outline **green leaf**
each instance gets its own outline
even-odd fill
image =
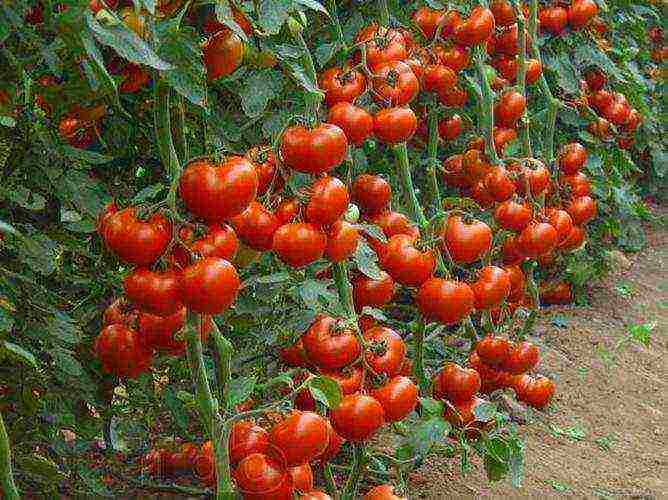
[[[33,354],[16,344],[8,341],[3,341],[0,345],[3,347],[2,352],[17,360],[21,362],[29,365],[36,369],[37,369],[37,363],[36,359]]]
[[[257,6],[260,26],[269,34],[277,34],[288,17],[292,6],[292,0],[260,0]]]
[[[98,165],[108,163],[114,159],[112,157],[95,152],[69,146],[62,146],[62,150],[64,154],[68,159],[83,163],[83,164]]]
[[[186,432],[188,427],[189,417],[184,403],[179,399],[174,391],[171,387],[166,387],[163,393],[163,398],[165,405],[169,410],[174,420],[174,421],[182,432]]]
[[[495,417],[497,413],[497,407],[496,403],[490,402],[485,402],[475,406],[473,412],[475,417],[477,421],[484,422],[488,422],[492,421]]]
[[[329,16],[329,13],[318,1],[314,0],[295,0],[296,3],[317,11]]]
[[[290,71],[290,73],[299,85],[305,90],[314,95],[325,96],[319,88],[317,82],[312,79],[307,73],[305,69],[299,61],[285,60],[284,63]]]
[[[163,37],[163,42],[158,52],[160,56],[172,65],[172,69],[165,70],[161,74],[174,89],[195,105],[204,107],[206,103],[206,72],[202,58],[202,51],[197,41],[197,34],[192,28],[183,28],[179,31],[167,31]]]
[[[447,436],[452,428],[450,424],[440,416],[427,416],[416,423],[412,428],[411,433],[407,436],[404,444],[402,447],[400,459],[407,460],[416,457],[425,457],[434,444],[442,442]]]
[[[649,347],[651,339],[652,332],[656,326],[656,323],[647,323],[639,325],[633,325],[628,328],[628,332],[631,338],[635,341],[640,343],[646,347]]]
[[[155,198],[156,196],[164,191],[166,187],[163,183],[156,183],[158,184],[153,184],[146,187],[139,192],[135,196],[132,200],[132,204],[139,204]]]
[[[146,9],[150,14],[155,15],[156,0],[142,0],[144,5]]]
[[[3,221],[0,221],[0,233],[4,234],[8,234],[19,235],[20,233],[10,224]]]
[[[54,181],[54,186],[58,193],[60,198],[74,204],[79,212],[87,215],[92,218],[96,218],[111,199],[104,186],[100,181],[90,177],[87,173],[79,170],[70,169],[61,177]]]
[[[373,308],[368,306],[365,306],[362,311],[362,315],[366,315],[370,316],[378,321],[383,322],[389,321],[387,317],[380,309]]]
[[[277,273],[273,273],[269,275],[257,277],[254,281],[259,284],[270,284],[282,282],[287,281],[290,277],[290,272],[279,272]]]
[[[14,319],[10,311],[6,309],[3,305],[4,300],[0,296],[0,332],[9,332],[12,330],[14,323]]]
[[[8,191],[9,199],[23,208],[33,211],[38,211],[43,210],[46,206],[46,199],[38,193],[33,192],[21,185],[19,185]]]
[[[320,67],[324,67],[332,58],[335,54],[339,46],[338,42],[329,43],[325,42],[320,44],[316,47],[314,52],[317,61]]]
[[[17,458],[17,464],[19,469],[24,473],[35,479],[42,484],[56,484],[66,479],[66,475],[60,471],[56,463],[45,457],[37,454],[24,455]]]
[[[79,361],[74,356],[74,352],[67,350],[58,348],[50,351],[50,353],[54,359],[54,362],[57,367],[68,375],[74,377],[80,377],[84,373],[83,368]]]
[[[88,25],[94,36],[99,42],[112,48],[121,56],[126,59],[137,64],[142,64],[160,70],[167,70],[173,68],[170,64],[159,57],[144,40],[131,30],[122,22],[112,26],[103,26],[99,23],[88,9],[86,9],[85,17]]]
[[[36,233],[29,237],[23,238],[19,247],[18,246],[19,259],[33,270],[45,276],[50,275],[55,269],[55,263],[57,247],[56,243],[44,234]]]
[[[338,407],[343,397],[339,384],[331,378],[324,376],[317,376],[308,380],[307,385],[314,399],[321,402],[329,408],[334,409]]]
[[[232,10],[228,0],[217,0],[215,3],[215,13],[218,21],[229,28],[238,36],[246,42],[248,39],[247,35],[234,19]]]
[[[69,344],[77,344],[80,340],[81,332],[78,326],[67,313],[60,311],[56,311],[54,314],[46,319],[46,326],[49,333],[53,338]]]
[[[5,126],[3,127],[14,128],[16,125],[16,121],[13,117],[4,115],[0,115],[0,125]]]
[[[578,80],[576,76],[575,69],[571,63],[568,54],[564,53],[560,53],[558,56],[552,59],[552,65],[553,71],[556,71],[558,84],[567,92],[573,94],[579,93]]]
[[[318,302],[321,297],[327,300],[331,300],[337,297],[335,293],[328,289],[327,284],[320,280],[308,279],[303,282],[298,291],[300,297],[308,307],[313,308],[317,307]]]
[[[247,400],[251,396],[256,384],[256,377],[239,377],[232,380],[229,384],[229,389],[226,404],[227,408],[231,408]]]
[[[431,416],[439,416],[443,415],[444,409],[444,402],[436,400],[432,398],[425,398],[420,398],[420,405],[426,415]]]
[[[239,92],[244,113],[249,117],[255,117],[261,115],[265,110],[270,100],[279,94],[283,90],[284,81],[280,72],[272,69],[252,71],[245,79],[242,87]]]
[[[382,229],[378,226],[374,224],[355,224],[355,226],[358,230],[363,232],[375,239],[380,241],[383,243],[387,243],[388,239]]]
[[[378,280],[382,279],[381,271],[377,263],[377,257],[375,253],[364,239],[360,239],[359,243],[353,257],[355,263],[358,270],[366,276],[374,280]]]

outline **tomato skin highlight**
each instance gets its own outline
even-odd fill
[[[184,304],[194,312],[213,315],[222,313],[235,301],[240,287],[240,281],[234,266],[226,260],[214,257],[206,257],[190,265],[183,270],[182,285],[182,296]]]
[[[288,417],[273,427],[270,433],[270,443],[282,450],[288,467],[294,467],[306,464],[324,452],[329,441],[329,434],[325,419],[314,412],[293,411]]]
[[[337,320],[329,316],[321,316],[312,324],[302,338],[302,342],[306,353],[309,360],[322,369],[333,370],[341,368],[351,363],[359,356],[361,349],[354,332],[350,330],[337,330]]]
[[[135,208],[128,208],[117,212],[106,215],[101,226],[102,232],[101,234],[108,248],[124,261],[139,266],[148,266],[157,260],[165,251],[171,239],[171,225],[165,217],[158,213],[154,214],[146,221],[139,220]]]
[[[340,436],[350,441],[357,442],[362,442],[373,436],[376,432],[385,422],[385,417],[382,405],[374,398],[368,395],[356,394],[344,396],[339,406],[331,411],[330,418],[333,427]]]
[[[326,235],[318,228],[312,224],[302,223],[289,223],[279,227],[274,234],[272,246],[272,249],[284,263],[292,267],[297,268],[303,267],[314,262],[323,256],[325,252],[327,243]]]
[[[481,378],[477,371],[471,368],[464,368],[454,363],[447,363],[438,373],[434,379],[433,392],[434,398],[439,399],[447,399],[453,403],[457,403],[469,400],[480,390],[481,384]]]
[[[345,157],[348,149],[348,142],[344,131],[336,125],[327,123],[322,123],[311,130],[301,126],[290,126],[283,134],[280,147],[281,155],[285,164],[296,171],[315,175],[329,171],[341,164]]]
[[[390,379],[382,386],[371,391],[371,396],[378,400],[383,408],[386,421],[393,422],[402,420],[417,407],[418,389],[415,383],[405,376],[398,375]]]

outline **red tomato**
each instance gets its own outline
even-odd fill
[[[412,17],[414,22],[419,28],[423,34],[427,39],[433,39],[437,31],[438,26],[444,22],[445,18],[445,12],[427,7],[421,7],[415,11]]]
[[[572,29],[576,30],[588,24],[598,13],[598,5],[592,0],[573,0],[573,1],[568,9],[568,23]]]
[[[479,436],[481,430],[489,426],[491,424],[478,421],[475,416],[474,411],[476,407],[487,402],[486,400],[474,396],[473,399],[455,404],[453,408],[447,407],[444,413],[444,418],[450,422],[453,426],[466,429],[468,438],[475,438]]]
[[[193,243],[191,247],[191,251],[203,257],[216,257],[231,261],[236,255],[239,245],[236,233],[231,227],[226,224],[214,224],[209,226],[209,230],[206,235]]]
[[[553,382],[547,378],[542,376],[534,379],[528,375],[522,375],[513,378],[513,387],[519,400],[524,402],[536,408],[541,409],[548,405],[555,391],[555,386]]]
[[[260,453],[254,453],[242,459],[233,473],[234,479],[246,500],[261,500],[269,498],[276,500],[292,500],[294,490],[291,477],[284,466],[276,458]]]
[[[500,367],[505,363],[513,348],[513,344],[503,337],[492,336],[488,336],[476,344],[475,350],[482,362],[491,367]]]
[[[415,287],[419,286],[432,276],[436,265],[435,258],[433,252],[429,250],[422,252],[414,247],[414,238],[410,236],[402,234],[398,234],[390,238],[385,248],[384,253],[380,258],[380,265],[396,281],[406,286],[410,286]]]
[[[382,229],[385,236],[389,239],[397,235],[405,235],[410,237],[412,242],[416,242],[420,235],[418,228],[411,223],[407,216],[399,212],[391,211],[386,211],[374,216],[370,220],[372,223],[377,225]]]
[[[309,363],[301,338],[294,344],[286,348],[280,349],[280,357],[283,362],[290,366],[299,367],[306,367]]]
[[[496,220],[502,228],[519,232],[523,230],[531,221],[533,215],[531,207],[525,203],[519,203],[514,200],[509,200],[500,204],[495,211],[495,218]]]
[[[469,400],[480,390],[481,384],[481,380],[480,376],[476,370],[469,368],[464,368],[454,363],[447,363],[438,373],[435,377],[433,388],[433,396],[437,399],[447,399],[454,403],[457,403]]]
[[[276,217],[278,218],[282,225],[295,221],[301,209],[300,204],[298,200],[294,198],[289,198],[291,199],[286,199],[281,202],[276,209],[275,212]]]
[[[185,168],[181,176],[179,188],[180,195],[189,211],[208,223],[219,223],[244,211],[255,198],[258,187],[258,176],[253,164],[245,158],[238,156],[232,156],[218,166],[208,159],[200,159],[192,161]]]
[[[568,13],[566,9],[557,5],[544,8],[541,8],[538,15],[541,28],[546,30],[555,35],[561,34],[564,30],[568,22]]]
[[[324,176],[315,181],[311,188],[311,194],[310,199],[306,207],[306,221],[318,226],[329,226],[338,220],[345,212],[348,206],[349,200],[349,196],[347,188],[338,178],[329,176]]]
[[[105,327],[100,333],[95,342],[94,349],[101,362],[104,371],[119,377],[130,378],[135,378],[140,374],[149,370],[152,359],[152,351],[146,348],[141,341],[139,334],[135,330],[116,324]]]
[[[308,492],[312,490],[314,486],[314,480],[313,473],[309,464],[307,463],[300,466],[288,468],[288,471],[292,478],[292,480],[295,490],[304,492]]]
[[[503,29],[496,37],[495,49],[496,53],[512,56],[516,56],[519,52],[518,47],[518,29],[516,23]]]
[[[404,37],[399,31],[385,27],[371,26],[358,34],[356,42],[366,42],[367,64],[372,71],[382,64],[395,61],[401,61],[406,59],[408,55]]]
[[[187,313],[187,309],[184,307],[171,315],[164,317],[146,313],[139,313],[137,320],[137,328],[143,342],[148,348],[152,349],[165,351],[176,355],[182,353],[185,348],[185,342],[175,340],[174,335],[182,329],[185,324]]]
[[[391,378],[398,374],[404,362],[406,355],[406,346],[400,335],[390,328],[382,327],[374,327],[364,333],[364,337],[369,347],[365,353],[366,361],[376,374],[384,374]]]
[[[438,93],[439,99],[442,104],[446,106],[453,107],[463,107],[466,103],[468,98],[468,94],[466,90],[462,87],[457,84],[449,89]]]
[[[565,174],[570,175],[577,173],[584,165],[587,161],[587,151],[581,144],[574,142],[566,145],[562,148],[559,159],[559,164],[561,169]]]
[[[314,490],[299,496],[299,500],[332,500],[332,498],[327,494],[319,490]]]
[[[534,221],[527,226],[520,234],[517,241],[518,246],[522,254],[531,258],[536,258],[551,251],[556,247],[558,235],[556,229],[548,223]]]
[[[391,186],[386,180],[381,177],[376,175],[362,174],[355,179],[352,188],[352,197],[364,213],[371,215],[378,214],[387,208],[391,200],[392,195]]]
[[[577,249],[581,247],[584,242],[586,238],[586,234],[583,228],[579,226],[573,225],[569,234],[561,243],[558,247],[563,251],[568,251]]]
[[[490,9],[494,16],[497,27],[503,27],[512,25],[516,20],[515,12],[511,4],[508,0],[493,0],[490,4]]]
[[[517,242],[518,238],[516,235],[509,235],[504,242],[502,247],[503,259],[504,263],[509,265],[516,264],[521,264],[526,258],[526,257]]]
[[[258,146],[251,149],[246,153],[245,158],[249,160],[255,168],[258,178],[257,196],[265,194],[271,186],[273,191],[278,191],[282,186],[283,180],[280,175],[277,168],[276,159],[270,147],[264,147]]]
[[[270,442],[283,452],[288,467],[294,467],[308,463],[324,452],[329,441],[329,434],[325,419],[316,413],[311,412],[293,411],[289,416],[273,427],[270,433]]]
[[[386,484],[377,486],[370,490],[363,498],[363,500],[407,500],[407,497],[401,497],[397,496],[394,492],[394,487]]]
[[[230,464],[234,465],[253,453],[266,453],[269,446],[269,435],[266,430],[251,421],[239,421],[234,423],[231,429],[229,440],[229,454]]]
[[[521,268],[517,264],[513,265],[507,265],[503,267],[509,277],[511,285],[510,292],[508,298],[509,301],[513,302],[521,300],[524,295],[526,282],[525,276]]]
[[[124,279],[124,293],[140,310],[160,316],[169,316],[182,308],[181,296],[181,277],[179,272],[172,270],[161,272],[155,272],[145,268],[138,268]]]
[[[380,271],[381,278],[376,280],[360,275],[353,279],[353,297],[357,311],[361,311],[366,306],[379,308],[388,303],[393,299],[395,292],[395,285],[391,276],[384,271]]]
[[[454,34],[455,41],[460,44],[466,46],[470,46],[478,44],[488,39],[495,29],[495,20],[491,10],[481,6],[477,6],[472,9],[468,18],[455,29]]]
[[[457,323],[473,311],[474,303],[474,295],[472,290],[466,283],[442,279],[434,277],[425,282],[421,287],[416,298],[416,303],[420,311],[427,319],[439,322],[448,325]]]
[[[448,218],[442,232],[443,244],[453,260],[459,263],[471,263],[478,260],[491,249],[492,235],[491,231],[488,225],[481,221],[475,220],[468,221],[457,214]]]
[[[333,427],[339,435],[345,439],[356,442],[364,441],[373,436],[376,432],[384,423],[385,419],[383,407],[375,398],[367,395],[357,394],[344,396],[339,406],[331,411],[330,418]]]
[[[206,257],[190,265],[183,270],[182,285],[182,296],[184,304],[194,312],[213,315],[222,313],[235,301],[240,287],[240,281],[234,266],[226,260],[215,257]]]
[[[168,220],[160,214],[153,214],[146,222],[137,218],[136,208],[127,208],[107,216],[102,227],[102,236],[108,248],[116,254],[123,261],[139,266],[147,266],[156,261],[165,251],[171,239],[172,228]]]
[[[606,85],[607,81],[607,77],[601,69],[597,67],[588,69],[584,76],[587,84],[590,90],[594,92],[602,89]]]
[[[457,138],[461,133],[463,129],[463,121],[460,115],[455,114],[438,122],[439,137],[446,141],[451,141]]]
[[[327,121],[341,128],[344,132],[349,142],[356,146],[361,146],[367,138],[371,136],[373,132],[373,116],[365,109],[346,102],[341,102],[333,105],[329,112]]]
[[[357,70],[344,68],[328,68],[322,75],[320,79],[320,86],[325,92],[325,102],[327,106],[331,107],[340,102],[347,102],[351,103],[364,92],[366,85],[366,80],[363,74]]]
[[[569,203],[567,210],[571,218],[574,225],[582,226],[596,217],[597,211],[597,206],[595,201],[589,196],[581,196],[574,199]]]
[[[117,298],[106,308],[103,317],[103,325],[106,326],[113,324],[130,325],[136,320],[138,313],[134,307],[123,298]]]
[[[299,172],[313,174],[318,174],[330,171],[341,163],[345,158],[348,148],[347,138],[343,130],[334,124],[322,123],[311,129],[300,126],[293,126],[288,128],[282,136],[280,149],[283,160],[287,166]]]
[[[417,119],[414,113],[410,108],[404,107],[394,107],[381,110],[374,115],[374,134],[379,141],[388,144],[396,144],[408,141],[414,134],[417,129]]]
[[[509,355],[504,362],[502,366],[503,370],[515,375],[526,372],[534,368],[539,363],[540,352],[537,346],[529,342],[525,341],[513,347]]]
[[[338,329],[337,320],[328,316],[321,316],[312,324],[302,338],[305,351],[309,360],[321,368],[328,370],[334,370],[345,366],[357,359],[361,351],[360,346],[353,331]]]
[[[573,226],[573,221],[570,215],[564,210],[552,208],[547,211],[548,221],[557,231],[557,241],[560,245],[569,235]]]
[[[505,127],[514,127],[523,114],[526,108],[526,98],[517,91],[512,90],[506,92],[501,96],[494,109],[495,122]]]
[[[372,390],[370,394],[382,405],[385,415],[385,419],[389,422],[393,422],[402,420],[415,409],[417,404],[418,392],[418,388],[408,377],[399,375],[392,378],[386,382],[383,386]]]
[[[277,217],[260,203],[254,201],[240,214],[229,219],[240,239],[249,247],[255,250],[262,251],[267,251],[272,249],[274,234],[281,225]]]
[[[314,262],[323,256],[326,248],[327,240],[326,235],[318,228],[312,224],[302,223],[291,223],[280,226],[274,235],[273,242],[273,250],[283,262],[292,267],[297,268],[303,267]]]
[[[577,172],[577,173],[560,177],[562,187],[567,187],[566,195],[567,194],[575,198],[581,196],[589,196],[591,193],[591,184],[587,176],[581,172]]]
[[[484,177],[484,182],[488,192],[495,202],[504,202],[510,199],[515,194],[516,188],[515,184],[512,180],[508,171],[502,166],[496,166]]]
[[[374,97],[377,101],[386,105],[395,106],[405,105],[411,102],[417,95],[420,89],[418,79],[408,65],[401,61],[393,61],[378,66],[372,78],[372,82],[374,90]]]
[[[442,45],[436,45],[433,49],[433,51],[440,63],[451,69],[456,73],[458,73],[468,67],[470,63],[470,56],[468,48],[457,45],[452,45],[447,47]]]
[[[510,293],[511,285],[510,278],[504,269],[490,265],[482,268],[479,275],[478,280],[471,285],[475,298],[475,308],[478,310],[487,310],[496,308],[507,298]]]
[[[334,429],[331,424],[329,420],[326,421],[329,434],[329,439],[327,447],[323,453],[318,457],[321,463],[326,463],[330,460],[337,455],[344,440]]]
[[[213,81],[221,77],[229,75],[232,73],[242,64],[244,52],[244,46],[240,37],[228,29],[223,29],[214,34],[206,41],[202,47],[204,63],[206,67],[208,80]]]
[[[327,235],[327,245],[325,251],[325,255],[328,260],[335,263],[344,261],[351,257],[356,251],[359,240],[359,233],[356,227],[344,220],[339,220],[332,225]]]

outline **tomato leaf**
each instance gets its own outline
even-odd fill
[[[277,34],[280,30],[283,24],[287,19],[292,6],[292,0],[261,0],[257,6],[260,26],[269,34]]]
[[[66,349],[57,348],[50,351],[51,356],[53,357],[55,366],[60,370],[64,372],[69,376],[76,377],[80,377],[84,371],[82,366],[78,360],[74,356],[74,352]]]
[[[7,193],[9,199],[23,208],[33,211],[40,211],[44,209],[46,205],[46,199],[41,194],[33,192],[21,185],[17,185]]]
[[[494,419],[497,413],[497,407],[496,403],[490,402],[485,402],[475,406],[473,412],[476,419],[481,422],[488,422]]]
[[[316,59],[320,67],[324,67],[332,58],[335,54],[339,46],[338,41],[333,43],[322,43],[318,45],[315,49],[315,53]]]
[[[248,41],[248,38],[246,34],[236,21],[234,20],[233,13],[228,0],[217,0],[215,3],[215,13],[218,21],[229,28],[244,41]]]
[[[372,279],[377,280],[382,279],[381,271],[377,263],[377,257],[375,253],[364,239],[360,239],[359,243],[353,257],[353,259],[358,270],[366,276]]]
[[[20,346],[14,343],[7,341],[3,341],[0,345],[2,348],[1,352],[21,362],[29,365],[36,369],[37,369],[37,362],[35,356],[31,353]]]
[[[388,240],[382,229],[378,226],[374,224],[355,224],[355,227],[360,231],[364,232],[373,238],[378,240],[386,244]]]
[[[170,64],[159,57],[148,44],[122,22],[112,26],[102,26],[95,18],[88,9],[85,14],[88,26],[92,31],[93,35],[99,42],[112,48],[121,56],[126,59],[137,64],[142,64],[160,70],[167,70],[173,68]]]
[[[226,404],[227,408],[231,408],[247,400],[250,396],[255,388],[256,382],[256,377],[239,377],[232,380],[229,385]]]
[[[329,408],[334,409],[338,407],[343,397],[339,384],[334,380],[328,377],[322,376],[317,376],[308,380],[307,385],[314,399],[321,402]]]
[[[192,28],[182,28],[178,31],[175,27],[164,32],[162,38],[163,42],[158,51],[159,55],[171,64],[171,69],[164,70],[161,74],[170,85],[180,94],[194,104],[202,107],[206,107],[206,72],[202,58],[202,52],[197,40],[197,34]]]
[[[328,16],[330,15],[329,13],[318,1],[314,0],[295,0],[296,3],[317,11],[322,13]]]
[[[146,9],[150,14],[155,15],[156,0],[142,0],[144,5]]]
[[[327,284],[319,280],[311,279],[303,281],[303,284],[299,287],[298,292],[300,297],[309,308],[316,308],[320,298],[330,301],[338,298],[337,294],[328,289]]]
[[[452,428],[449,422],[445,421],[440,415],[436,416],[427,416],[419,421],[411,427],[411,432],[405,439],[404,443],[396,452],[397,456],[400,460],[421,459],[425,457],[434,444],[442,442],[450,432]]]
[[[439,401],[432,398],[428,398],[420,398],[419,402],[421,407],[426,415],[434,416],[438,416],[443,415],[444,405],[442,401]]]
[[[365,306],[362,311],[362,315],[367,315],[379,321],[383,322],[387,321],[387,316],[379,309],[374,308],[367,306]]]
[[[280,93],[284,85],[284,80],[282,74],[276,70],[268,69],[252,71],[247,75],[239,92],[244,113],[249,117],[255,117],[261,115],[265,110],[270,100]]]

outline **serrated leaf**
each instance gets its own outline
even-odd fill
[[[290,73],[299,85],[305,90],[313,95],[324,96],[322,92],[318,87],[318,83],[311,78],[299,61],[287,60],[286,59],[285,64],[290,71]]]
[[[229,28],[238,36],[246,42],[248,39],[247,35],[234,19],[233,13],[228,0],[217,0],[215,3],[215,13],[218,21]]]
[[[22,347],[14,343],[8,341],[4,341],[0,344],[3,348],[2,352],[21,362],[29,365],[36,369],[37,369],[37,363],[36,359],[33,354],[26,350]]]
[[[375,239],[383,243],[387,243],[388,239],[382,229],[378,226],[374,224],[355,224],[355,226],[358,230],[363,232]]]
[[[327,43],[326,42],[318,45],[315,49],[314,53],[319,66],[324,67],[332,58],[335,54],[339,46],[339,42]]]
[[[256,384],[256,377],[239,377],[232,380],[229,385],[226,404],[227,408],[231,408],[247,400],[251,396]]]
[[[17,458],[17,464],[22,472],[29,475],[41,483],[52,484],[58,483],[67,477],[60,471],[56,463],[45,457],[37,454],[33,454],[28,456],[26,455]]]
[[[307,385],[314,399],[321,402],[329,408],[334,409],[338,407],[343,397],[339,384],[331,378],[324,376],[317,376],[308,380]]]
[[[575,69],[571,63],[568,54],[564,53],[561,53],[552,59],[552,68],[557,74],[557,81],[561,88],[572,94],[576,94],[579,92],[578,79],[575,72]]]
[[[440,416],[429,416],[420,420],[412,427],[410,432],[405,441],[402,459],[406,460],[415,457],[423,457],[427,454],[434,444],[443,441],[453,427]]]
[[[75,344],[79,342],[81,333],[76,323],[65,313],[61,311],[56,311],[53,315],[47,318],[46,322],[46,326],[49,333],[55,339],[70,344]]]
[[[163,60],[152,50],[150,46],[135,33],[122,23],[119,23],[113,26],[102,26],[87,8],[85,15],[88,26],[92,31],[93,35],[99,42],[112,48],[122,57],[137,64],[142,64],[160,70],[167,70],[172,68],[171,64]]]
[[[292,6],[292,0],[260,0],[257,8],[260,26],[269,34],[277,34],[288,17]]]
[[[56,251],[57,247],[56,243],[44,234],[37,233],[29,237],[23,238],[18,249],[19,259],[33,270],[45,276],[50,275],[55,269]]]
[[[269,275],[257,277],[255,280],[256,283],[263,284],[270,284],[282,282],[287,281],[290,277],[290,272],[279,272],[277,273],[273,273]]]
[[[179,31],[167,31],[163,37],[163,42],[158,52],[160,56],[171,64],[172,68],[162,72],[161,76],[179,93],[194,104],[202,107],[206,106],[206,71],[202,57],[202,51],[196,39],[197,35],[192,29],[183,28]]]
[[[377,257],[375,253],[364,239],[360,239],[356,250],[353,256],[353,259],[358,270],[366,276],[374,280],[378,280],[382,279],[381,271],[377,263]]]
[[[434,416],[438,416],[443,415],[444,407],[444,402],[436,400],[432,398],[420,398],[420,405],[424,412],[428,415]]]
[[[41,194],[33,192],[21,185],[16,186],[7,193],[9,199],[23,208],[33,211],[38,211],[43,210],[46,206],[46,199]]]
[[[146,187],[139,192],[135,196],[132,200],[132,204],[139,204],[144,202],[155,198],[159,194],[165,190],[166,186],[160,183],[158,183]]]
[[[329,16],[329,13],[318,1],[314,0],[295,0],[296,3],[317,11]]]
[[[280,93],[284,84],[282,75],[277,71],[268,69],[251,72],[245,79],[242,87],[239,92],[241,99],[242,108],[247,116],[252,117],[261,115],[265,110],[270,100]]]
[[[68,375],[74,377],[80,377],[83,373],[83,368],[79,361],[74,356],[72,352],[64,349],[53,349],[50,353],[54,359],[54,363],[56,367],[63,371]]]
[[[331,300],[337,296],[335,293],[328,289],[326,284],[320,280],[311,279],[305,280],[299,288],[298,291],[300,297],[308,307],[315,308],[317,305],[321,297],[327,300]]]
[[[474,407],[473,413],[477,421],[484,422],[488,422],[494,419],[497,412],[497,407],[496,403],[490,402],[486,402],[479,404]]]

